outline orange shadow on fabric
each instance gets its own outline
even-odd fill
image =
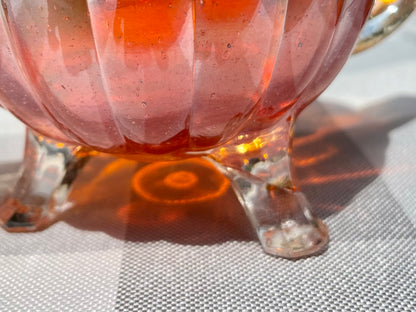
[[[210,244],[232,240],[252,240],[252,232],[242,207],[230,186],[230,182],[208,161],[198,158],[194,158],[180,161],[147,163],[138,163],[133,161],[115,158],[100,154],[87,165],[73,191],[69,200],[73,206],[64,213],[60,219],[79,229],[103,231],[114,237],[136,241],[146,241],[165,240],[188,244]]]

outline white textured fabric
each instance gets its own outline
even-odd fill
[[[217,207],[215,213],[206,213],[206,218],[191,217],[162,226],[124,225],[111,217],[111,204],[79,208],[45,231],[26,234],[13,234],[0,230],[0,311],[14,312],[75,311],[326,311],[416,311],[416,118],[416,18],[414,17],[393,36],[372,50],[353,57],[329,90],[300,117],[295,148],[298,181],[319,215],[330,227],[331,239],[328,249],[319,256],[295,261],[274,258],[263,253],[248,226],[243,211],[236,208],[236,199],[230,195],[226,213]],[[0,196],[11,182],[22,146],[23,133],[21,126],[1,110],[0,115]]]

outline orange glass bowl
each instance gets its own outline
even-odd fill
[[[294,122],[298,114],[328,86],[347,59],[373,4],[373,0],[203,0],[199,1],[177,0],[2,0],[0,31],[0,103],[33,130],[28,134],[24,170],[17,185],[0,208],[0,219],[4,227],[10,230],[27,231],[44,227],[55,218],[78,171],[94,150],[140,160],[173,160],[189,157],[205,157],[230,179],[240,198],[266,252],[285,257],[298,257],[317,252],[326,244],[328,237],[326,227],[309,212],[307,199],[294,187],[290,173],[290,149]],[[174,176],[186,185],[186,174]]]

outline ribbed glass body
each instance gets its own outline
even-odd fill
[[[107,0],[2,0],[0,31],[0,103],[38,133],[62,141],[110,153],[125,155],[186,153],[192,151],[203,151],[219,145],[242,133],[257,133],[277,122],[282,114],[292,110],[294,117],[323,91],[336,75],[348,57],[374,0],[367,0]]]

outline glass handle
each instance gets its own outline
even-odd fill
[[[412,12],[416,6],[416,0],[376,0],[369,19],[366,23],[358,39],[354,52],[357,53],[371,47],[379,42],[390,34],[403,23]]]

